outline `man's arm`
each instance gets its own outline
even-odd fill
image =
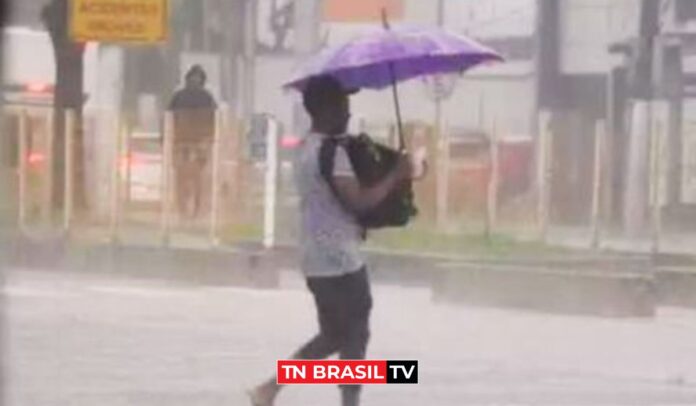
[[[205,107],[215,110],[218,108],[218,104],[213,96],[210,92],[206,90],[205,93],[206,96]]]

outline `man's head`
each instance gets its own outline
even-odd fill
[[[193,65],[188,71],[185,76],[186,86],[192,88],[200,88],[204,87],[207,77],[206,73],[200,65]]]
[[[339,135],[345,133],[350,117],[349,92],[345,90],[338,80],[329,76],[317,76],[309,80],[306,85],[303,92],[303,100],[304,106],[311,118],[313,129],[328,135]]]

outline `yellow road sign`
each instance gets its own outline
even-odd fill
[[[72,39],[79,42],[95,41],[104,42],[154,43],[163,41],[167,38],[168,26],[168,0],[71,0],[71,13],[70,26]]]

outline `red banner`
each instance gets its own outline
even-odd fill
[[[277,365],[277,383],[282,385],[295,384],[332,384],[355,385],[398,383],[418,383],[418,361],[353,360],[278,360]]]

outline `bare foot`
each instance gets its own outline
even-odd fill
[[[266,383],[255,388],[247,392],[251,402],[251,406],[273,406],[275,398],[278,392],[278,385]]]

